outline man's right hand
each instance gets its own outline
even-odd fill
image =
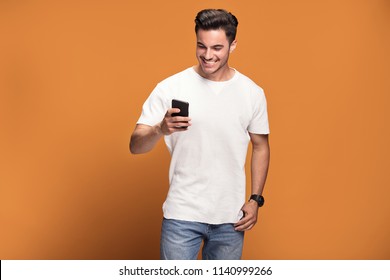
[[[137,124],[136,128],[132,134],[129,146],[130,146],[130,151],[134,154],[138,154],[145,153],[151,150],[163,135],[169,135],[176,132],[186,131],[191,124],[190,121],[192,120],[188,117],[184,117],[178,116],[172,117],[172,113],[179,113],[181,109],[173,108],[167,111],[163,119],[160,123],[153,126],[150,126],[142,124]]]
[[[186,131],[191,124],[191,118],[189,117],[176,116],[172,116],[173,113],[179,113],[181,109],[175,108],[170,108],[172,109],[168,109],[162,121],[159,126],[163,135],[169,135],[175,132]]]

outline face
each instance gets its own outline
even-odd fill
[[[224,78],[224,75],[228,75],[230,69],[228,65],[229,54],[235,49],[236,45],[236,41],[233,41],[230,45],[226,36],[225,31],[221,29],[215,30],[205,30],[199,29],[197,33],[197,41],[196,54],[199,64],[199,68],[200,74],[204,77],[212,80]]]

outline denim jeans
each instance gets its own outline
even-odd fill
[[[240,260],[242,253],[244,232],[235,231],[233,224],[221,224],[215,225],[202,223],[177,220],[164,218],[162,224],[160,248],[160,256],[162,260],[196,260],[203,240],[204,243],[202,253],[202,259],[207,260]]]

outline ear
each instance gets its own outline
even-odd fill
[[[237,45],[237,40],[235,40],[230,44],[229,51],[231,54],[235,49]]]

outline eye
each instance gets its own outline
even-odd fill
[[[220,45],[217,45],[213,46],[213,48],[215,51],[219,51],[223,49],[224,46]]]

